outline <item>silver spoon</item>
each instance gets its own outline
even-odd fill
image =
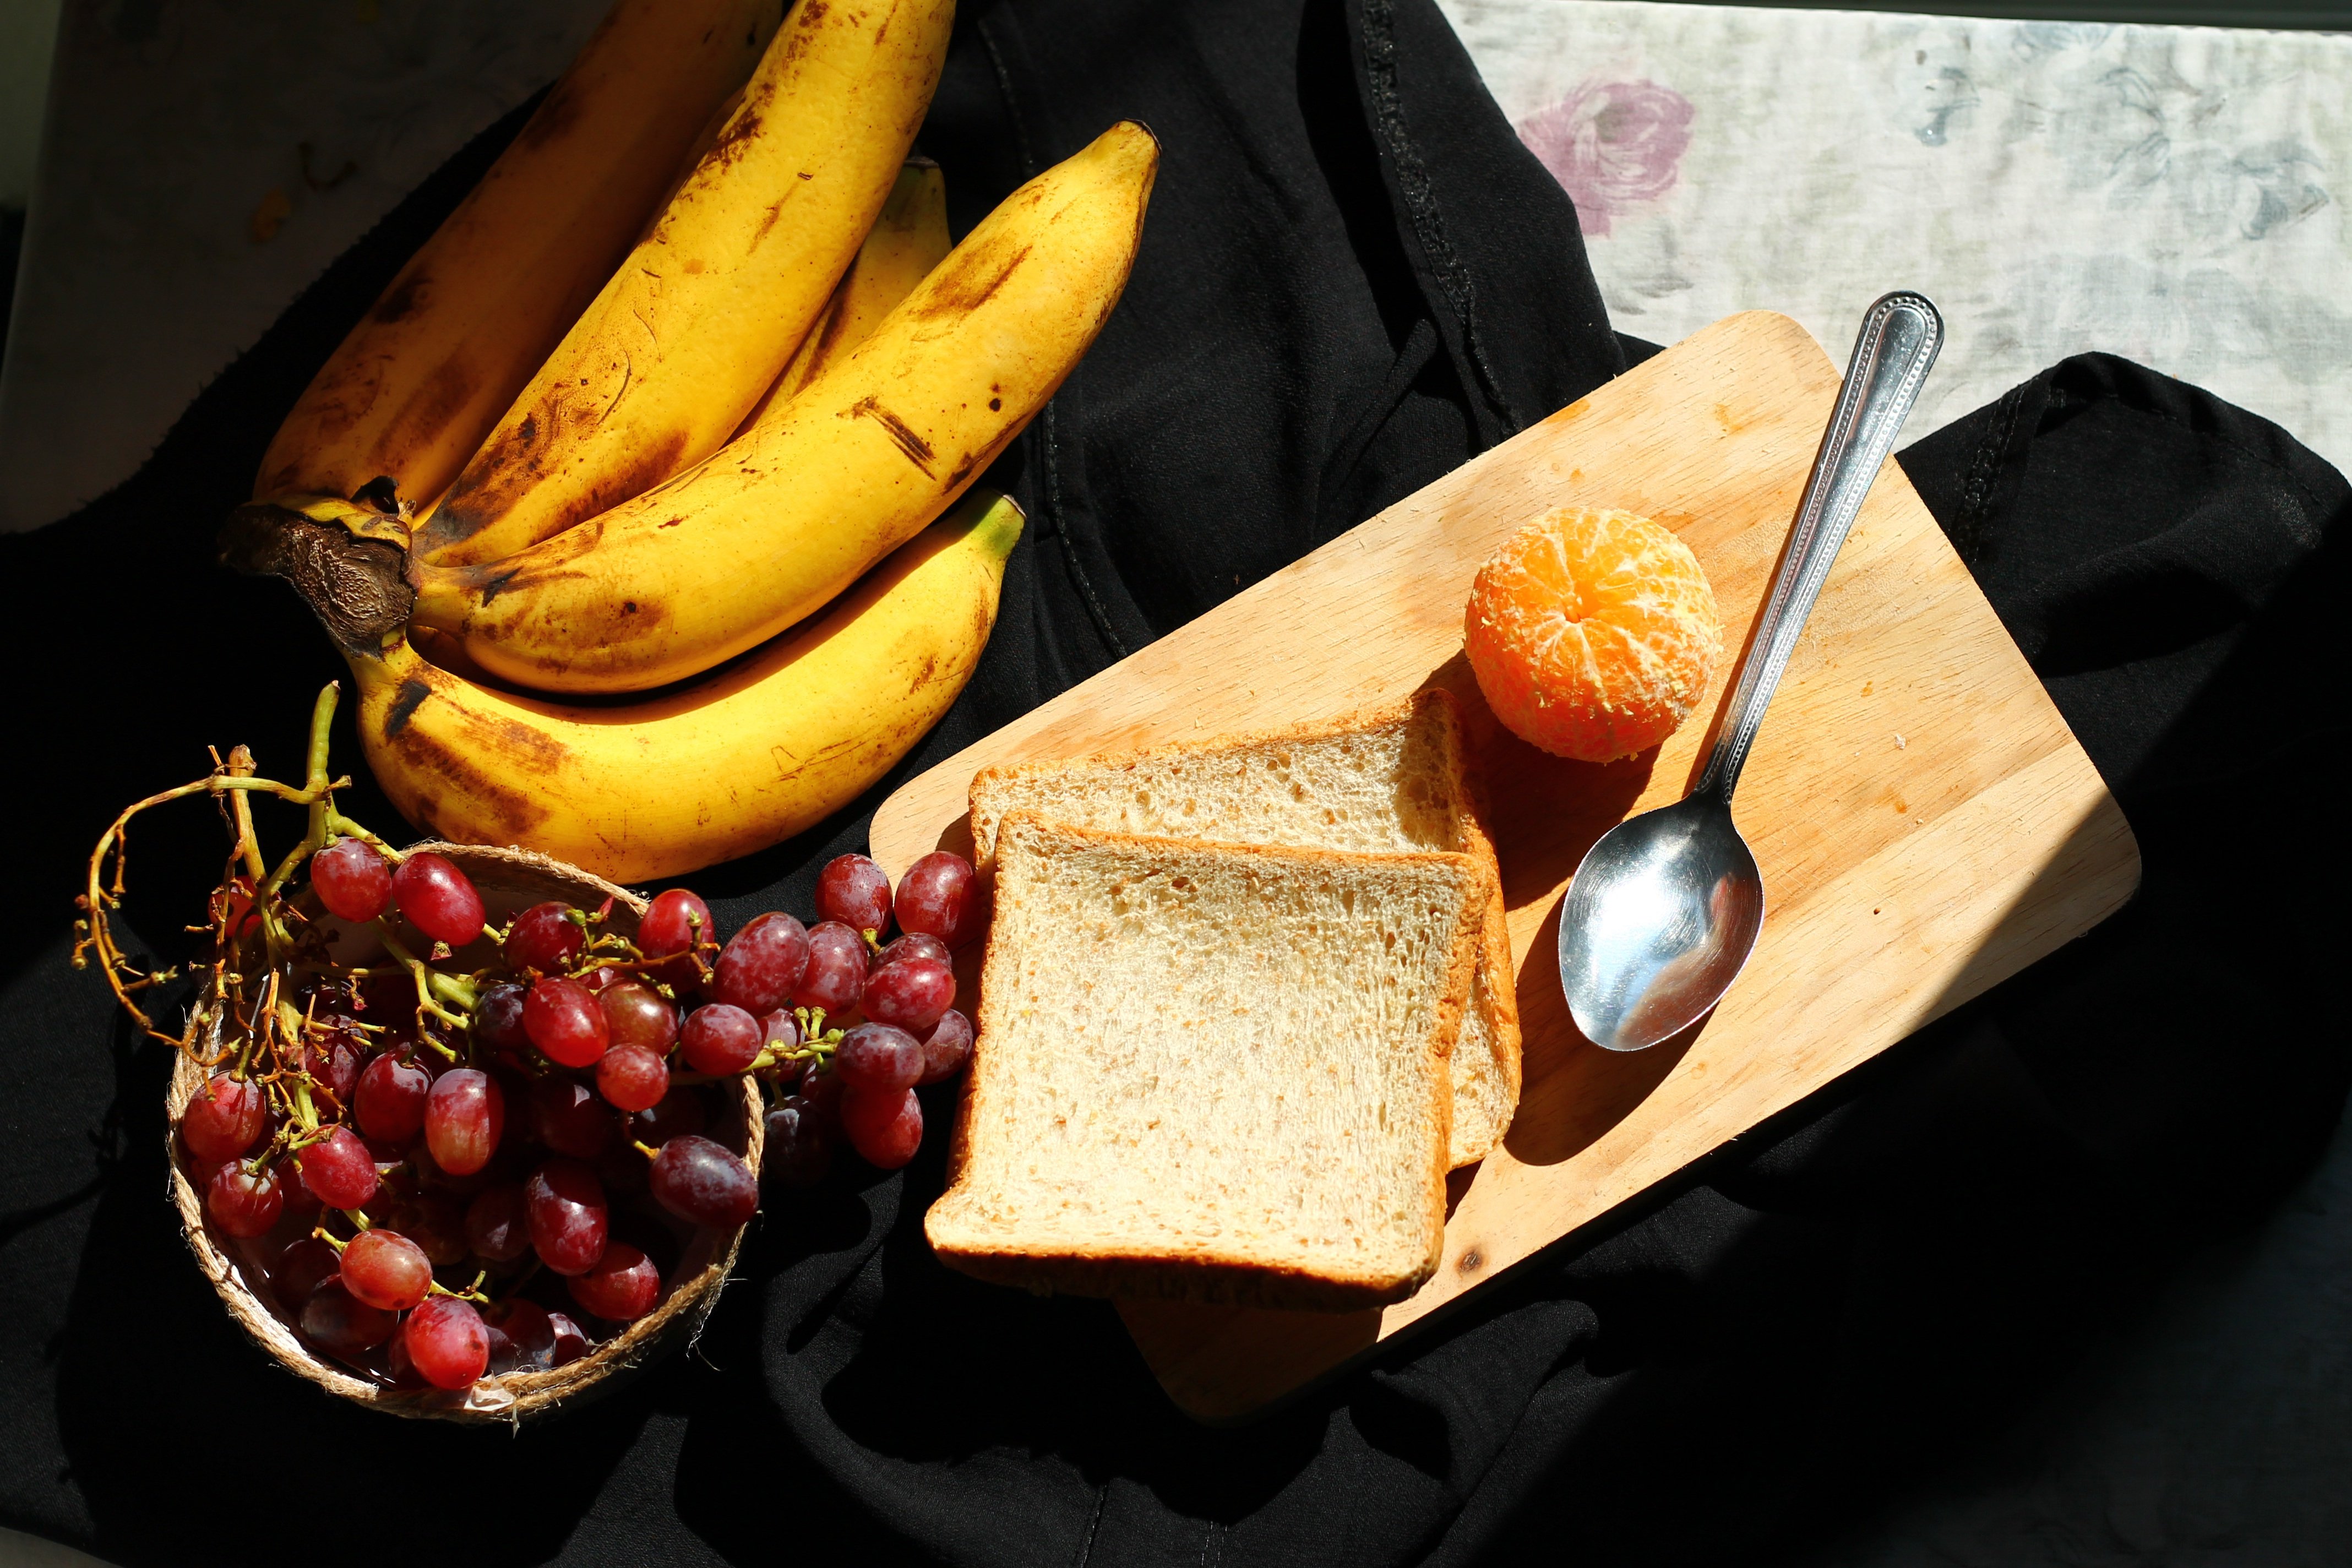
[[[1702,1017],[1727,990],[1753,949],[1764,917],[1764,890],[1757,862],[1734,825],[1729,804],[1741,767],[1825,578],[1940,348],[1944,327],[1934,304],[1919,294],[1900,290],[1877,300],[1865,316],[1728,713],[1702,777],[1682,802],[1630,818],[1605,834],[1585,856],[1562,903],[1557,951],[1563,990],[1578,1028],[1594,1044],[1616,1051],[1640,1050],[1671,1037]]]

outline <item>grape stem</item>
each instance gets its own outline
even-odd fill
[[[464,1290],[451,1290],[434,1280],[428,1281],[428,1291],[430,1295],[468,1301],[480,1305],[489,1305],[489,1298],[481,1289],[487,1279],[487,1270],[478,1271],[475,1280]]]
[[[331,816],[339,825],[357,829],[331,811],[331,793],[351,781],[328,777],[324,747],[340,686],[331,681],[314,704],[309,773],[300,788],[256,775],[250,752],[240,745],[225,763],[215,752],[213,768],[205,777],[145,797],[125,808],[102,833],[87,862],[85,889],[78,895],[72,963],[78,970],[96,960],[116,1000],[144,1034],[195,1057],[202,1020],[193,1016],[180,1036],[165,1035],[132,999],[133,994],[180,977],[177,969],[142,970],[120,948],[110,920],[124,900],[129,825],[142,812],[201,794],[227,805],[236,855],[254,881],[253,896],[244,909],[233,898],[215,898],[213,914],[216,951],[233,952],[246,913],[256,914],[273,964],[283,963],[293,943],[272,904],[279,888],[307,850],[289,857],[271,877],[262,877],[263,862],[252,825],[249,799],[254,791],[312,809],[314,828]]]
[[[421,1026],[428,1015],[449,1026],[463,1030],[471,1030],[471,1011],[478,1005],[478,997],[472,984],[467,980],[431,969],[414,955],[393,931],[387,920],[380,916],[373,925],[386,952],[407,970],[415,984],[419,1001],[418,1020]],[[441,1004],[444,999],[463,1012],[451,1012]]]

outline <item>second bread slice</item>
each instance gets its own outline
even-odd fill
[[[1016,810],[1096,830],[1246,844],[1363,852],[1452,851],[1469,855],[1496,874],[1486,900],[1481,956],[1461,1037],[1451,1064],[1454,1099],[1450,1163],[1457,1167],[1484,1158],[1501,1139],[1515,1113],[1522,1079],[1513,963],[1495,851],[1478,819],[1463,737],[1452,697],[1441,689],[1427,689],[1405,700],[1279,731],[1169,745],[1145,751],[985,769],[973,779],[970,799],[977,863],[989,865],[1001,818]]]
[[[943,1261],[972,1275],[1034,1289],[1337,1310],[1402,1299],[1434,1269],[1442,1243],[1451,1093],[1445,1067],[1475,965],[1486,885],[1478,864],[1460,854],[1365,855],[1207,845],[1087,832],[1014,815],[998,837],[997,906],[982,979],[978,1042],[951,1150],[949,1189],[927,1215],[926,1233]]]

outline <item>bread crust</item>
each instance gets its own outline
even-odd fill
[[[1459,920],[1449,942],[1445,984],[1433,1008],[1423,1062],[1433,1084],[1435,1131],[1418,1184],[1425,1200],[1420,1226],[1426,1247],[1412,1268],[1399,1273],[1301,1268],[1207,1248],[1178,1250],[1126,1245],[1118,1238],[1021,1246],[953,1235],[954,1213],[984,1173],[974,1171],[972,1125],[988,1111],[996,1087],[989,1046],[1001,1023],[997,1012],[1018,989],[1018,955],[1002,934],[1004,921],[992,927],[983,963],[975,1047],[950,1144],[947,1187],[925,1217],[925,1234],[944,1264],[974,1277],[1040,1291],[1319,1310],[1352,1310],[1406,1299],[1433,1273],[1442,1256],[1453,1099],[1448,1062],[1486,943],[1488,921],[1487,871],[1474,856],[1444,852],[1377,855],[1286,847],[1214,845],[1191,840],[1108,833],[1055,823],[1028,811],[1006,816],[1003,831],[1068,849],[1114,847],[1178,858],[1234,858],[1304,867],[1357,868],[1408,864],[1441,865],[1457,875],[1463,887]]]

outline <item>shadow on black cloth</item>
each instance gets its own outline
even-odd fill
[[[2009,1413],[2187,1245],[2260,1210],[2318,1149],[2345,1094],[2344,1029],[2304,1016],[2331,942],[2347,845],[2327,814],[2352,673],[2326,627],[2346,591],[2343,479],[2267,423],[2119,361],[2074,359],[1906,452],[1904,462],[2126,805],[2147,862],[2142,897],[2117,920],[1725,1153],[1682,1187],[1530,1268],[1435,1336],[1253,1428],[1205,1433],[1171,1411],[1105,1306],[991,1290],[939,1268],[919,1234],[942,1172],[937,1141],[901,1175],[851,1169],[767,1217],[700,1347],[606,1401],[518,1436],[362,1419],[268,1369],[211,1303],[162,1203],[161,1061],[110,1017],[98,983],[64,967],[63,899],[87,845],[119,803],[202,769],[204,743],[251,741],[266,767],[292,768],[309,695],[336,667],[289,595],[213,571],[208,541],[311,368],[512,132],[510,117],[404,203],[203,396],[138,477],[72,521],[0,547],[13,581],[60,584],[52,614],[0,626],[16,724],[61,785],[20,842],[0,1029],[0,1517],[132,1563],[270,1561],[263,1522],[218,1532],[221,1467],[252,1461],[352,1499],[396,1477],[359,1555],[407,1562],[454,1547],[498,1562],[760,1562],[837,1537],[875,1563],[1448,1563],[1576,1554],[1607,1563],[1712,1563],[1787,1547]],[[854,847],[887,789],[1622,370],[1566,199],[1511,135],[1429,0],[969,5],[922,145],[945,165],[959,233],[1014,184],[1128,114],[1153,124],[1167,157],[1131,288],[1092,356],[993,476],[1030,510],[987,659],[947,721],[876,793],[805,838],[696,878],[730,926],[759,908],[808,906],[817,865]],[[218,863],[211,826],[142,836],[132,918],[157,937],[193,913]],[[2275,821],[2294,852],[2239,856],[2230,826]],[[362,773],[354,810],[392,821]],[[409,1491],[452,1472],[483,1484]]]

